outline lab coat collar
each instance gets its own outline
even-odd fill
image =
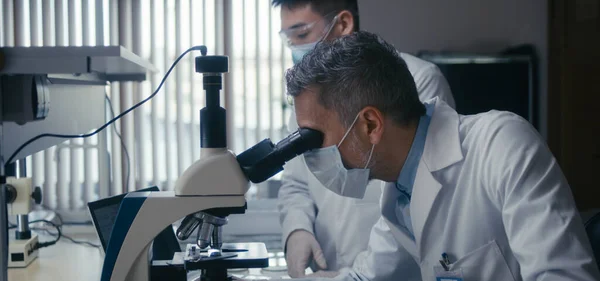
[[[426,102],[426,103],[435,105],[435,109],[432,116],[428,131],[422,158],[430,172],[434,172],[445,168],[462,160],[463,156],[460,142],[459,131],[459,118],[457,112],[437,97]]]

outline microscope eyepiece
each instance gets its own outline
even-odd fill
[[[275,145],[268,139],[264,140],[237,156],[237,159],[244,173],[252,183],[258,183],[262,182],[274,175],[283,170],[283,167],[286,162],[309,150],[321,147],[323,140],[323,134],[316,130],[305,128],[300,128],[295,132],[286,137]]]

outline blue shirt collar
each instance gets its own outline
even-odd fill
[[[396,185],[401,192],[405,193],[411,198],[414,182],[421,157],[423,153],[428,129],[434,108],[434,106],[429,104],[425,104],[426,110],[426,114],[420,118],[413,142],[410,149],[407,157],[399,176]]]

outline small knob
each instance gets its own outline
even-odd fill
[[[12,203],[16,200],[17,196],[17,191],[15,187],[7,183],[5,191],[6,201],[7,204],[11,204]]]
[[[38,186],[36,186],[32,194],[32,198],[34,199],[35,204],[39,204],[38,205],[42,203],[42,192],[40,187]]]

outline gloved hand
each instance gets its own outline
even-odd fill
[[[288,275],[293,278],[305,277],[305,270],[308,266],[311,259],[312,258],[320,269],[327,269],[327,264],[323,252],[319,244],[313,234],[305,230],[295,230],[289,236],[286,243],[286,259],[288,270]]]
[[[314,273],[308,275],[305,277],[312,278],[318,277],[325,278],[333,278],[340,274],[339,273],[338,271],[331,271],[321,270]]]

